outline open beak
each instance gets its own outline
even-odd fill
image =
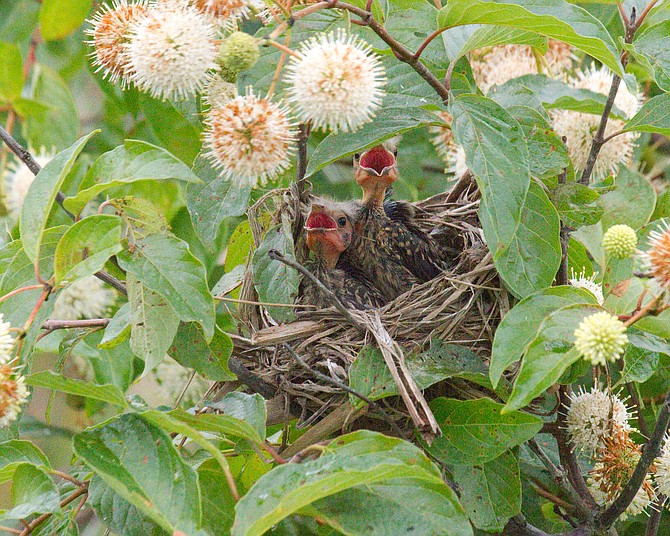
[[[382,146],[380,145],[369,150],[362,154],[359,161],[359,167],[370,175],[378,177],[387,176],[390,172],[396,168],[396,159],[394,154]]]
[[[305,231],[310,232],[320,232],[337,231],[337,224],[333,218],[326,213],[323,205],[313,204],[304,226]]]

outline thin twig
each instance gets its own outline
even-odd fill
[[[83,486],[79,487],[67,497],[60,502],[60,507],[63,508],[75,500],[83,495],[88,495],[88,482],[84,482]],[[20,532],[20,536],[28,536],[38,526],[52,516],[52,513],[45,513],[32,520],[24,530]]]
[[[298,196],[301,201],[304,201],[304,195],[307,189],[305,177],[307,166],[307,146],[310,133],[310,127],[309,123],[301,123],[299,126],[297,143],[298,147],[298,154],[296,172],[296,182],[298,190]]]
[[[9,528],[11,527],[0,526],[0,531],[7,532],[7,533],[20,535],[21,533],[21,531],[17,529]]]
[[[43,288],[44,284],[34,284],[36,285],[31,285],[17,289],[8,293],[0,298],[0,303],[4,301],[9,298],[25,291],[33,290]]]
[[[568,267],[569,264],[568,259],[568,252],[570,233],[569,228],[561,222],[560,233],[561,255],[561,263],[556,278],[557,285],[568,285],[569,280]],[[559,174],[558,179],[559,184],[565,184],[567,179],[567,168],[564,168],[562,172]],[[567,139],[565,136],[561,139],[565,145]]]
[[[634,24],[635,24],[635,29],[638,30],[650,12],[653,7],[657,4],[658,0],[651,0],[641,13],[637,20]]]
[[[310,14],[325,8],[331,7],[332,3],[329,1],[323,1],[308,6],[298,11],[293,13],[289,19],[276,27],[268,37],[271,39],[275,39],[284,31],[288,28],[293,26],[296,21]]]
[[[449,28],[444,26],[443,28],[439,28],[433,32],[430,36],[427,37],[414,54],[413,57],[418,60],[422,53],[429,44],[437,37],[446,30]]]
[[[614,524],[632,502],[645,479],[654,460],[659,454],[670,423],[670,391],[668,391],[659,411],[655,428],[651,436],[645,445],[641,456],[632,475],[617,498],[596,520],[599,527],[608,528]]]
[[[268,38],[263,40],[263,44],[271,45],[280,50],[284,53],[292,56],[297,58],[301,58],[300,54],[286,46],[273,40]]]
[[[111,319],[107,318],[99,318],[97,319],[67,320],[47,320],[42,324],[41,329],[51,331],[62,329],[71,329],[97,327],[105,327],[110,323]]]
[[[0,138],[29,169],[33,174],[37,175],[42,167],[34,159],[30,152],[23,147],[0,125]],[[98,271],[95,276],[99,279],[107,283],[121,293],[127,296],[127,291],[124,284],[121,281],[104,271]],[[75,221],[76,219],[75,215],[68,211],[64,206],[65,195],[59,191],[56,195],[56,200],[63,211],[67,214],[69,218]]]
[[[81,487],[85,486],[85,483],[68,474],[61,471],[51,469],[53,470],[49,470],[50,473],[61,478],[70,482],[76,486]]]
[[[318,309],[318,307],[313,305],[301,304],[289,304],[273,303],[239,299],[217,296],[213,296],[214,300],[235,303],[255,305],[263,306],[280,307],[298,308],[311,309]]]
[[[645,532],[645,536],[656,536],[659,528],[664,504],[665,503],[666,497],[662,495],[659,495],[651,506],[651,511],[649,519],[646,528]]]

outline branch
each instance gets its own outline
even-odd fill
[[[419,59],[419,58],[391,36],[383,26],[379,22],[374,19],[372,12],[347,3],[334,1],[328,5],[329,9],[336,8],[343,9],[361,18],[361,25],[367,26],[379,36],[391,49],[400,61],[409,65],[436,91],[445,104],[449,102],[449,92],[445,86],[437,79]]]
[[[41,167],[35,160],[29,151],[23,147],[0,125],[0,138],[9,148],[29,169],[36,176],[39,172]],[[123,283],[106,272],[100,271],[93,275],[99,279],[107,283],[121,293],[127,296],[127,291]],[[75,221],[76,217],[64,207],[65,195],[59,191],[56,195],[56,200],[63,211],[67,214],[69,218]]]
[[[670,391],[668,391],[659,412],[655,428],[652,435],[646,443],[643,452],[631,477],[616,500],[596,519],[597,525],[602,528],[607,528],[611,527],[630,505],[642,484],[655,458],[658,456],[670,423]]]
[[[100,318],[98,319],[68,320],[47,320],[42,324],[41,329],[49,331],[53,331],[61,329],[79,328],[98,327],[106,327],[112,319]]]
[[[561,222],[560,233],[560,241],[562,254],[560,267],[556,277],[556,281],[558,285],[568,285],[569,281],[568,268],[569,263],[568,260],[568,252],[570,233],[570,229]],[[564,168],[562,172],[559,174],[558,179],[559,184],[565,184],[567,177],[567,168]],[[563,144],[565,144],[567,140],[566,136],[562,137]]]
[[[296,175],[296,181],[298,189],[299,198],[302,202],[306,189],[306,182],[305,177],[307,166],[307,146],[310,133],[310,123],[302,123],[299,125],[298,138],[298,153]]]
[[[661,517],[666,497],[662,495],[659,495],[652,505],[650,517],[646,527],[645,536],[656,536],[659,530]]]
[[[85,482],[67,497],[60,502],[60,507],[63,508],[75,500],[83,495],[88,495],[88,482]],[[48,513],[44,513],[33,520],[20,532],[20,536],[27,536],[41,524],[54,514]]]

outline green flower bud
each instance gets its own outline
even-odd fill
[[[223,69],[236,73],[251,67],[258,61],[260,54],[256,38],[244,32],[233,32],[229,37],[224,40],[220,47],[217,61]]]
[[[603,247],[606,253],[611,257],[617,259],[624,259],[633,256],[636,250],[637,244],[637,237],[635,231],[627,225],[619,224],[611,227],[606,231],[603,237]]]

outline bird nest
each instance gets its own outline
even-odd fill
[[[501,286],[483,237],[478,218],[479,193],[474,182],[464,177],[450,190],[414,204],[417,224],[425,231],[431,234],[459,260],[454,269],[410,290],[376,311],[369,312],[351,311],[357,320],[374,318],[402,350],[407,360],[419,359],[420,353],[435,339],[465,347],[488,363],[495,328],[509,307],[509,295]],[[244,277],[239,310],[240,331],[245,336],[235,337],[233,353],[255,376],[298,401],[308,414],[320,414],[346,400],[347,393],[332,382],[323,382],[313,370],[346,384],[349,368],[364,347],[383,344],[371,331],[352,325],[351,320],[335,307],[318,310],[297,310],[294,321],[283,323],[275,321],[265,306],[254,303],[259,301],[249,261]],[[303,264],[308,254],[302,235],[303,220],[308,211],[309,194],[300,195],[295,184],[292,188],[272,190],[249,209],[248,217],[256,249],[269,229],[287,219],[292,222],[296,261]],[[313,371],[297,366],[291,348]]]

